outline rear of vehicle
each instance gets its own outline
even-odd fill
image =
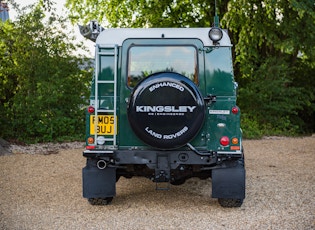
[[[121,176],[128,178],[136,176],[146,177],[156,183],[156,189],[169,189],[171,185],[180,185],[193,176],[202,179],[212,178],[212,197],[219,199],[219,203],[225,207],[239,207],[245,197],[245,174],[240,123],[240,110],[236,104],[237,83],[234,81],[230,40],[226,32],[218,28],[161,28],[159,29],[109,29],[101,32],[96,41],[95,74],[92,81],[90,103],[86,115],[86,150],[82,153],[87,159],[86,166],[83,170],[83,196],[89,199],[91,204],[108,204],[116,194],[116,183]]]

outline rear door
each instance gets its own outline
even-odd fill
[[[204,68],[203,43],[198,39],[129,39],[124,42],[122,47],[121,82],[120,94],[124,100],[121,100],[120,109],[119,138],[120,142],[119,144],[120,148],[129,148],[133,146],[146,146],[134,133],[131,128],[127,116],[127,108],[130,98],[130,96],[135,86],[143,79],[157,72],[175,72],[185,76],[196,84],[203,96],[205,91]],[[206,145],[201,131],[197,136],[193,142],[195,145],[202,146]]]

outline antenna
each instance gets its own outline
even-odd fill
[[[215,10],[214,23],[214,27],[218,27],[219,28],[220,27],[219,22],[219,18],[217,14],[217,1],[215,0]]]

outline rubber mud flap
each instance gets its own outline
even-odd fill
[[[177,148],[184,145],[194,138],[202,126],[205,118],[205,106],[203,98],[197,86],[189,79],[182,75],[172,72],[161,72],[152,75],[141,81],[133,90],[128,107],[128,117],[131,127],[136,135],[145,143],[153,147],[164,150]]]
[[[114,168],[108,168],[101,170],[96,167],[94,167],[86,166],[86,167],[82,169],[83,189],[83,197],[88,198],[101,198],[112,197],[116,195],[116,169]]]
[[[212,197],[215,198],[223,198],[240,199],[244,199],[245,197],[245,171],[244,167],[237,167],[229,168],[213,169],[212,172]]]

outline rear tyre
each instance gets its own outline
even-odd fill
[[[227,198],[218,198],[218,200],[219,204],[223,207],[231,208],[236,207],[240,207],[242,205],[243,201],[243,199],[239,199]]]
[[[89,198],[88,201],[91,205],[108,205],[112,202],[113,198],[114,197],[109,197],[105,198]]]
[[[176,186],[184,184],[186,180],[185,178],[181,178],[183,179],[178,179],[170,182],[171,184]]]

